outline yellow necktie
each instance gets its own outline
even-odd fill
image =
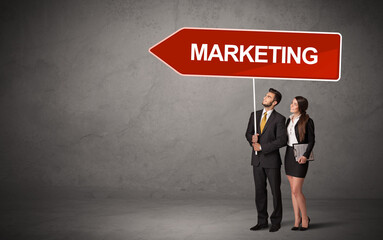
[[[267,117],[267,112],[265,112],[264,115],[264,117],[262,118],[260,127],[261,133],[262,134],[264,127],[266,123]]]

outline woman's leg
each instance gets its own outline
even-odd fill
[[[295,227],[299,227],[300,221],[301,223],[301,218],[298,204],[297,200],[294,194],[293,193],[293,177],[288,175],[287,176],[288,180],[289,180],[291,191],[291,195],[292,201],[294,212],[295,221],[294,225]]]
[[[292,177],[292,192],[295,197],[297,201],[298,207],[301,213],[302,219],[302,227],[308,228],[308,219],[307,214],[306,201],[305,197],[302,192],[302,188],[304,180],[304,178]]]

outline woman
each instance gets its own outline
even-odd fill
[[[313,121],[306,112],[308,105],[307,99],[301,96],[297,96],[293,100],[290,106],[290,112],[292,113],[286,122],[288,139],[285,157],[285,171],[290,184],[292,201],[294,210],[295,220],[294,227],[290,230],[297,230],[304,231],[308,229],[309,227],[310,218],[307,216],[306,201],[305,197],[302,192],[302,187],[308,168],[309,163],[307,161],[314,146],[315,140],[314,127],[314,123]],[[294,156],[293,144],[297,143],[304,143],[308,144],[307,148],[303,156],[297,161]]]

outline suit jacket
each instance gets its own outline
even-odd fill
[[[307,148],[304,154],[303,155],[307,158],[309,158],[310,155],[315,143],[315,132],[314,123],[312,119],[310,117],[308,120],[306,127],[305,137],[304,137],[303,141],[300,141],[299,136],[299,132],[298,125],[301,120],[301,117],[296,124],[294,128],[295,130],[295,134],[299,144],[303,143],[308,144]],[[290,118],[288,118],[286,122],[286,129],[290,122]]]
[[[280,114],[274,109],[266,123],[262,135],[260,132],[260,128],[259,124],[262,113],[262,109],[256,112],[257,129],[258,137],[258,143],[260,143],[262,150],[257,152],[255,156],[255,152],[252,146],[252,135],[254,135],[254,112],[251,113],[247,129],[245,136],[249,143],[252,148],[252,152],[251,165],[258,166],[265,168],[280,168],[281,164],[282,164],[279,149],[287,144],[287,132],[285,123],[286,119],[283,115]]]

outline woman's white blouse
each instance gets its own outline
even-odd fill
[[[287,144],[292,147],[294,143],[295,144],[299,142],[298,141],[296,137],[295,130],[295,126],[299,120],[300,116],[300,115],[293,120],[293,115],[294,114],[290,115],[290,121],[288,126],[287,129],[288,140]]]

